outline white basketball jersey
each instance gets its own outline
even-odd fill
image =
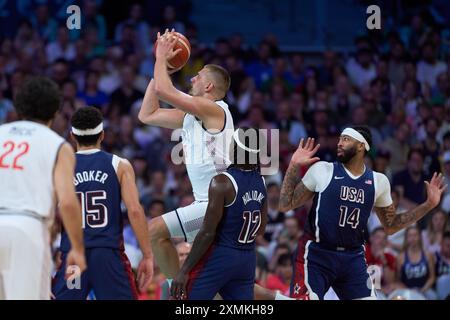
[[[0,210],[27,212],[46,218],[53,218],[55,198],[53,179],[54,167],[59,149],[65,140],[49,128],[39,123],[28,121],[17,121],[0,126]]]
[[[216,132],[208,131],[202,126],[202,122],[193,115],[187,113],[184,119],[182,137],[183,149],[187,170],[191,183],[195,200],[199,201],[208,199],[208,194],[209,184],[212,178],[219,173],[224,172],[230,164],[230,145],[233,138],[234,126],[232,117],[227,104],[221,100],[215,102],[224,110],[225,116],[225,122],[223,130]]]

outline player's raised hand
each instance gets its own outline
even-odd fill
[[[173,28],[170,32],[167,28],[165,32],[162,36],[159,31],[157,35],[157,40],[155,44],[156,48],[155,49],[155,55],[157,59],[164,59],[169,60],[176,56],[181,49],[174,50],[174,47],[180,37],[175,33]]]
[[[154,266],[153,261],[153,257],[149,258],[143,258],[140,262],[137,271],[137,276],[138,284],[140,292],[142,292],[146,291],[151,282],[153,275]]]
[[[291,162],[297,165],[304,166],[309,166],[316,162],[320,160],[320,158],[314,156],[318,150],[320,146],[320,144],[315,145],[315,138],[307,138],[305,143],[303,138],[302,138],[297,149],[292,156]]]
[[[173,280],[171,285],[170,292],[171,296],[178,300],[183,300],[187,298],[187,294],[186,287],[189,277],[188,274],[185,274],[181,272],[179,272]]]
[[[426,181],[425,182],[427,193],[427,203],[433,208],[437,206],[440,202],[442,194],[446,190],[447,186],[445,183],[444,177],[441,172],[439,175],[435,172],[432,177],[431,181],[430,182]]]

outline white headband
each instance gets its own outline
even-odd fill
[[[98,126],[92,129],[88,129],[80,130],[73,127],[72,128],[72,133],[78,136],[83,136],[94,135],[98,134],[103,131],[103,123],[100,123]]]
[[[247,147],[240,141],[239,140],[239,129],[238,129],[234,131],[233,136],[234,139],[238,146],[244,150],[248,152],[254,153],[258,153],[261,151],[258,149],[252,149]]]
[[[366,151],[370,151],[370,147],[368,143],[361,133],[352,128],[345,128],[341,134],[341,135],[345,135],[349,136],[362,143],[364,143]]]

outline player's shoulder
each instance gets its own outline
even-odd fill
[[[334,165],[333,163],[325,161],[319,161],[310,166],[309,170],[319,171],[322,170],[327,170],[333,169]]]
[[[235,177],[227,171],[225,171],[214,176],[211,180],[210,185],[210,189],[214,190],[215,189],[219,189],[224,191],[228,190],[232,188],[237,190],[237,183]]]
[[[217,103],[216,104],[223,108],[228,108],[228,104],[223,100],[217,100],[213,102]]]
[[[376,182],[380,184],[388,184],[390,183],[388,178],[385,174],[375,171],[373,171],[373,175]]]

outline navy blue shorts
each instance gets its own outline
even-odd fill
[[[131,265],[127,257],[123,251],[109,248],[92,248],[86,250],[87,267],[86,271],[82,273],[79,289],[75,288],[70,289],[67,285],[64,275],[66,267],[66,253],[62,253],[62,264],[57,272],[53,281],[52,291],[56,299],[65,300],[85,300],[92,289],[96,298],[100,300],[136,300],[138,295],[133,274],[131,269]],[[70,282],[74,284],[75,280]]]
[[[305,300],[314,299],[322,299],[331,286],[340,300],[348,300],[375,297],[375,292],[367,268],[363,247],[352,250],[346,250],[342,251],[336,250],[326,249],[318,243],[314,242],[307,236],[303,236],[300,240],[297,248],[297,252],[293,266],[293,277],[291,282],[290,295],[293,298]]]
[[[208,250],[204,256],[190,272],[187,287],[187,300],[212,300],[218,292],[224,300],[253,300],[255,296],[253,292],[254,288],[256,261],[256,255],[254,250],[241,250],[228,247],[213,245]]]

